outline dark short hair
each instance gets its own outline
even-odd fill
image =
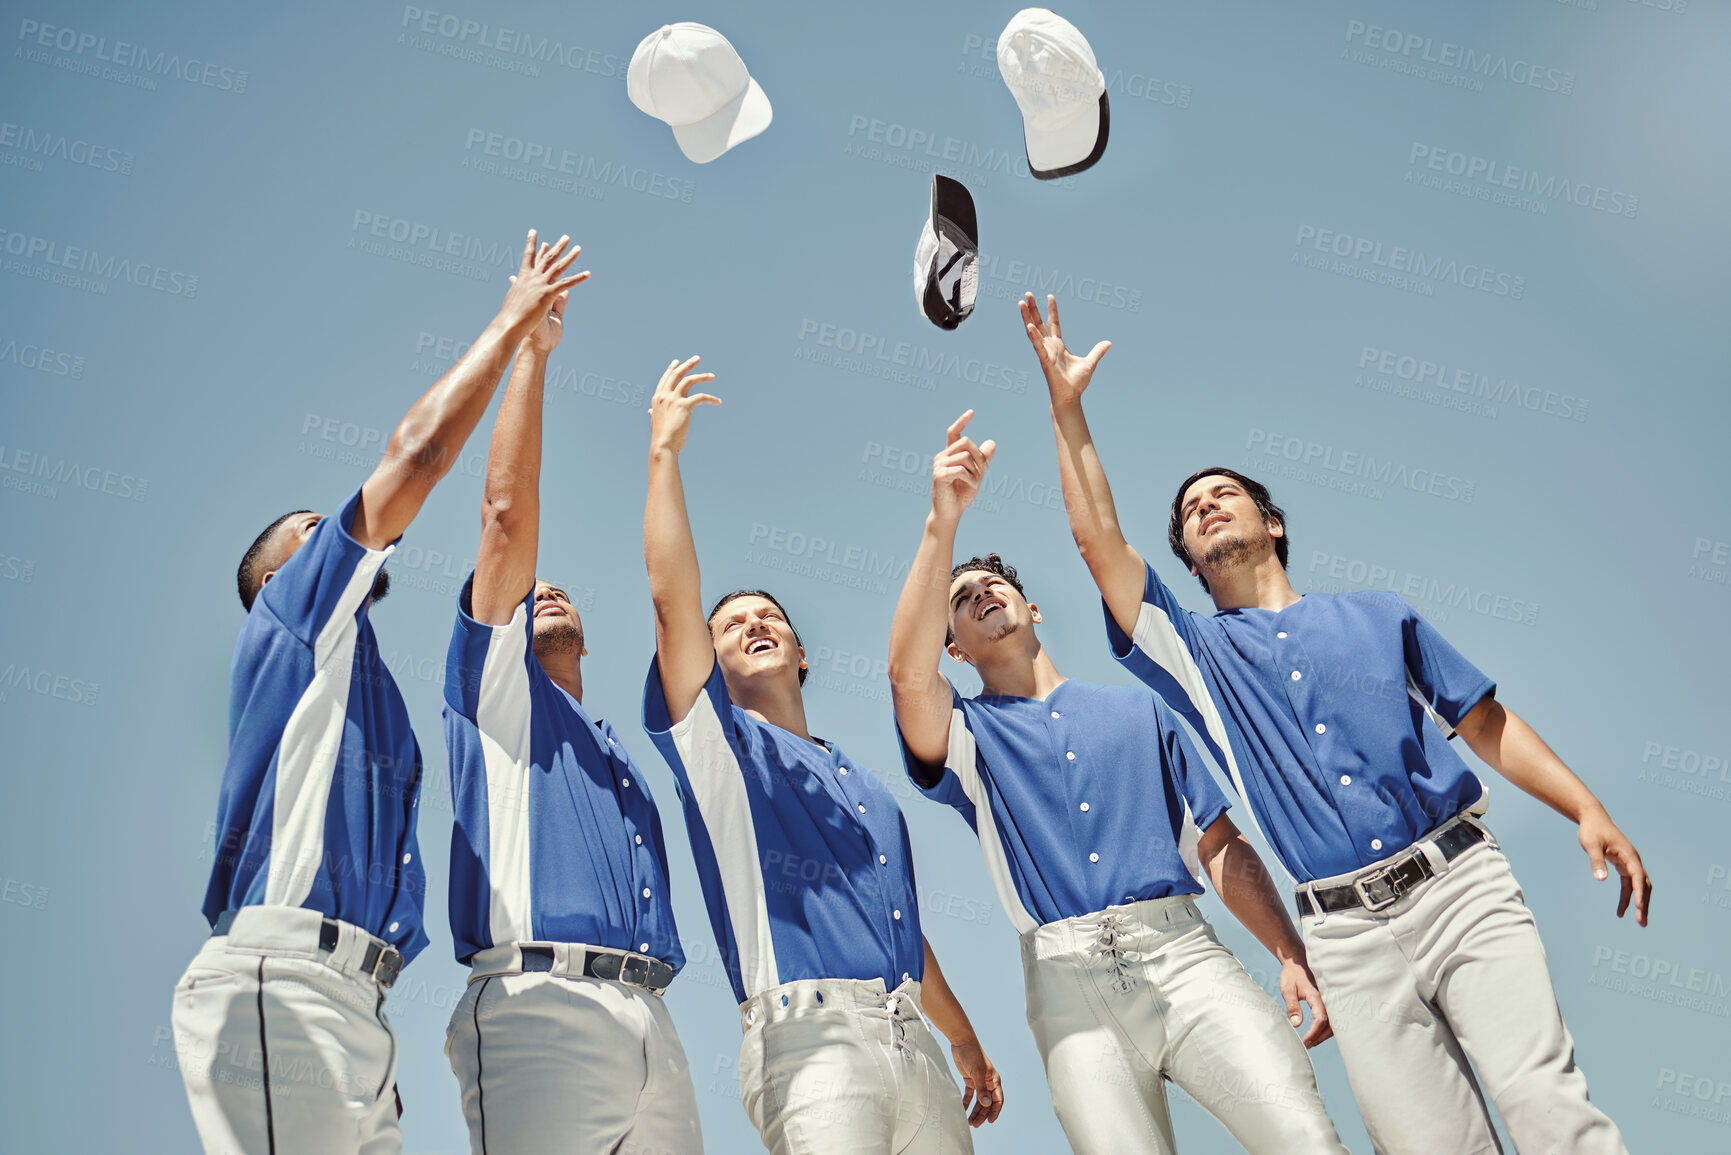
[[[270,523],[254,540],[243,555],[237,571],[237,584],[239,596],[244,608],[249,612],[263,582],[266,549],[277,530],[290,518],[314,512],[310,510],[300,509],[283,514]]]
[[[1172,502],[1168,529],[1169,545],[1174,555],[1188,567],[1195,564],[1184,544],[1182,532],[1183,519],[1181,509],[1185,493],[1197,481],[1204,477],[1217,475],[1231,478],[1241,486],[1252,500],[1265,521],[1279,521],[1284,528],[1286,524],[1286,517],[1283,510],[1273,502],[1270,492],[1264,485],[1233,469],[1222,467],[1211,467],[1196,471],[1181,483]],[[1288,567],[1289,545],[1288,535],[1284,534],[1274,540],[1276,555],[1283,569]],[[1206,580],[1198,573],[1198,578],[1204,589],[1209,589]]]
[[[1024,588],[1018,578],[1016,568],[1004,562],[1000,555],[994,552],[982,557],[976,556],[953,566],[950,574],[951,582],[964,572],[977,571],[988,572],[1003,578],[1010,585],[1026,600]],[[949,645],[953,640],[953,631],[946,626],[945,646]]]
[[[713,633],[713,620],[723,606],[735,599],[748,596],[756,596],[768,600],[780,611],[794,637],[796,645],[804,648],[797,629],[793,624],[791,616],[775,596],[765,590],[752,588],[735,590],[725,594],[714,603],[706,618],[706,624]],[[799,684],[803,686],[809,672],[809,668],[803,668],[798,671]]]

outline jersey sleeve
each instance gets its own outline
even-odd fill
[[[741,781],[745,759],[738,747],[738,729],[734,721],[734,708],[718,659],[688,713],[681,719],[672,718],[663,692],[658,656],[652,660],[646,680],[643,703],[643,726],[670,766],[682,791],[705,795],[704,785],[725,783],[731,795],[733,785]]]
[[[529,665],[532,658],[532,590],[527,593],[506,625],[485,625],[472,617],[472,571],[459,594],[457,614],[445,669],[445,701],[454,714],[476,723],[484,701],[496,707],[504,698],[518,701],[526,723],[529,695]]]
[[[1146,579],[1141,607],[1133,634],[1126,635],[1102,600],[1109,642],[1114,657],[1133,674],[1157,692],[1172,707],[1188,713],[1200,713],[1208,692],[1196,661],[1200,645],[1192,618],[1145,560]]]
[[[917,757],[908,747],[897,724],[898,743],[906,770],[914,786],[925,796],[943,804],[962,809],[972,807],[959,775],[976,773],[975,759],[977,755],[961,697],[952,684],[952,704],[949,724],[948,743],[944,765],[936,767]]]
[[[259,596],[271,613],[302,643],[312,647],[330,622],[354,616],[369,596],[377,573],[395,546],[395,542],[379,551],[358,544],[351,532],[362,496],[358,488],[336,513],[320,519],[305,542],[260,589]]]
[[[1163,754],[1174,783],[1198,830],[1205,830],[1230,808],[1230,804],[1207,769],[1205,762],[1174,716],[1161,704],[1156,702],[1162,736]]]
[[[1402,600],[1403,620],[1403,641],[1410,691],[1422,700],[1428,711],[1443,722],[1450,738],[1462,718],[1486,696],[1494,694],[1496,684],[1463,656],[1426,620]]]

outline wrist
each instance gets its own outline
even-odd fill
[[[943,511],[935,506],[928,513],[925,524],[926,531],[939,537],[952,539],[959,525],[960,511],[953,512]]]

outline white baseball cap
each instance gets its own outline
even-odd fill
[[[955,329],[975,308],[978,284],[978,230],[974,202],[968,189],[959,182],[936,173],[932,179],[930,211],[917,243],[914,265],[914,294],[924,316],[945,330]]]
[[[716,30],[700,23],[684,22],[664,26],[644,38],[636,48],[628,69],[627,84],[630,100],[644,112],[669,124],[682,153],[697,163],[706,163],[763,131],[771,123],[772,111],[769,101],[730,42]]]
[[[1089,43],[1071,23],[1046,8],[1026,8],[1015,14],[997,39],[997,58],[1000,71],[1023,115],[1025,148],[1030,170],[1036,179],[1053,179],[1083,171],[1097,163],[1106,148],[1109,125],[1109,108],[1104,79]]]

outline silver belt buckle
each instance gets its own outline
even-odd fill
[[[1373,873],[1354,880],[1352,886],[1361,903],[1368,911],[1377,912],[1394,904],[1400,897],[1402,892],[1387,880],[1395,864],[1392,864]],[[1386,891],[1386,896],[1372,897],[1369,887],[1382,883]]]
[[[620,957],[619,981],[631,985],[647,988],[649,984],[650,961],[648,957],[633,953],[627,953]]]

